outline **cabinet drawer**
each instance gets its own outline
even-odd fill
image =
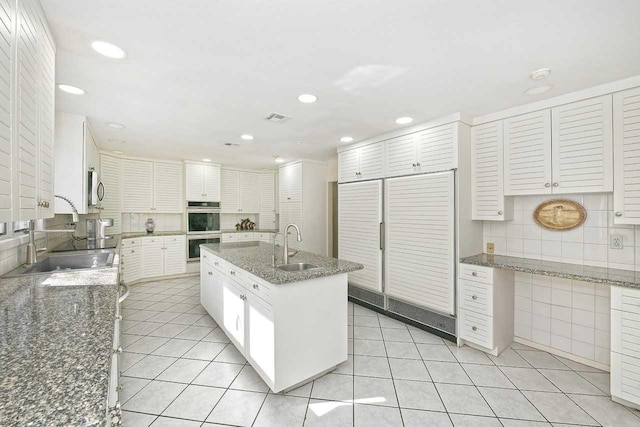
[[[461,302],[461,308],[481,314],[489,316],[493,316],[493,285],[468,281],[469,280],[459,279],[459,286]]]
[[[212,257],[211,262],[210,260],[210,265],[219,272],[223,274],[226,274],[226,263],[221,259],[217,257]]]
[[[237,236],[238,241],[246,242],[247,241],[253,241],[254,239],[254,233],[238,233]]]
[[[464,279],[470,280],[476,282],[491,284],[493,283],[493,268],[460,263],[460,277]]]
[[[141,239],[142,241],[142,245],[162,245],[163,243],[163,238],[161,237],[146,237]]]
[[[140,244],[140,239],[138,238],[134,238],[130,239],[123,239],[122,242],[122,246],[126,248],[126,247],[139,246]]]
[[[271,289],[268,285],[263,282],[258,280],[254,277],[250,276],[247,276],[245,282],[245,286],[249,291],[257,296],[269,304],[272,304],[271,297]]]
[[[238,238],[236,233],[225,233],[227,234],[222,234],[222,241],[223,243],[230,242],[234,242],[238,241]]]
[[[615,286],[611,286],[611,309],[629,312],[640,313],[640,290]]]
[[[238,284],[245,288],[246,288],[246,276],[243,270],[240,269],[231,264],[226,264],[226,277],[234,281]]]
[[[488,349],[493,349],[493,318],[488,316],[476,313],[468,310],[462,309],[460,312],[459,334],[461,338],[479,345]]]
[[[167,243],[186,243],[186,236],[182,235],[178,235],[174,236],[168,236],[164,237],[164,242]]]

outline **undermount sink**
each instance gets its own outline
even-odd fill
[[[318,268],[316,265],[305,263],[292,263],[288,264],[285,264],[277,266],[278,269],[285,271],[292,272],[296,272],[303,271],[311,269]]]
[[[108,250],[86,252],[85,250],[80,253],[68,253],[64,255],[51,255],[43,259],[28,267],[21,267],[9,273],[7,276],[29,275],[52,272],[85,269],[89,269],[109,267],[113,264],[114,251]]]

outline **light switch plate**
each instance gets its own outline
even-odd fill
[[[611,235],[610,238],[610,248],[613,249],[623,249],[623,236],[621,235]]]
[[[486,252],[489,254],[493,254],[494,252],[494,243],[487,243]]]

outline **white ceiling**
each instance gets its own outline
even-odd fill
[[[133,155],[178,159],[197,159],[208,157],[225,164],[250,167],[274,167],[273,153],[288,160],[300,157],[327,159],[334,155],[340,136],[351,135],[356,141],[398,128],[395,118],[409,115],[422,122],[459,111],[476,116],[640,74],[640,24],[640,0],[491,0],[428,0],[192,0],[181,2],[162,0],[41,0],[57,43],[57,82],[79,86],[88,92],[83,97],[57,92],[57,109],[88,116],[101,148]],[[535,98],[523,95],[524,90],[533,85],[528,73],[545,66],[554,70],[548,80],[556,89]],[[115,43],[128,52],[126,60],[110,60],[92,51],[90,42],[99,39]],[[267,123],[262,117],[274,111],[293,118],[284,124]],[[297,102],[298,94],[314,93],[320,101],[308,105]],[[126,124],[126,130],[116,130],[105,126],[110,121]],[[244,132],[255,136],[254,141],[244,142],[239,138]],[[241,143],[241,148],[225,148],[224,142]],[[126,140],[124,144],[109,139]]]

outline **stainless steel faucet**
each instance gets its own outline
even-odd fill
[[[283,260],[283,264],[288,264],[289,257],[295,256],[300,250],[296,250],[289,254],[288,245],[288,231],[290,227],[294,227],[297,233],[297,241],[301,243],[301,233],[299,227],[295,224],[291,223],[286,226],[284,232],[284,243]]]
[[[278,232],[274,234],[273,239],[273,247],[272,262],[272,266],[275,267],[277,266],[277,257],[276,253],[277,243],[277,236],[282,236],[284,241],[284,236],[282,233]]]

